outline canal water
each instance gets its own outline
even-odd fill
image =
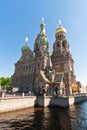
[[[87,100],[86,102],[76,105],[70,106],[70,107],[66,109],[58,108],[31,108],[23,110],[1,114],[0,115],[0,130],[87,130]]]

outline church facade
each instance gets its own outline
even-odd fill
[[[34,46],[34,50],[33,51],[29,48],[28,43],[28,38],[26,38],[26,44],[21,48],[22,54],[20,58],[15,65],[15,71],[12,77],[12,87],[17,87],[19,92],[26,92],[30,91],[38,95],[45,93],[48,95],[59,94],[67,94],[67,95],[72,93],[72,85],[75,84],[76,84],[76,78],[74,72],[74,61],[70,52],[69,48],[69,44],[67,38],[67,33],[66,29],[62,26],[61,21],[59,21],[59,27],[56,29],[55,34],[55,40],[53,44],[53,51],[51,56],[49,48],[50,44],[48,38],[46,34],[45,24],[43,18],[42,21],[40,25],[40,32],[37,36],[35,40]]]

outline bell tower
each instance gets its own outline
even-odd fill
[[[64,72],[65,86],[65,90],[66,94],[70,94],[71,92],[71,85],[74,83],[76,83],[76,78],[74,74],[74,61],[70,52],[69,48],[69,44],[67,40],[67,31],[62,25],[61,20],[59,20],[59,27],[56,29],[55,34],[55,38],[56,38],[54,43],[53,46],[52,61],[53,66],[57,74],[57,72]]]

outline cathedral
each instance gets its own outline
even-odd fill
[[[26,38],[26,42],[24,46],[21,48],[22,54],[20,58],[15,65],[15,71],[13,75],[12,76],[12,81],[11,86],[18,89],[19,92],[29,92],[29,91],[35,95],[43,95],[44,93],[47,95],[61,94],[65,94],[67,95],[72,94],[72,86],[76,84],[76,78],[74,72],[74,61],[70,52],[69,47],[69,43],[67,39],[67,31],[63,26],[61,22],[61,20],[59,20],[59,25],[57,29],[55,31],[55,40],[53,44],[53,51],[51,55],[50,52],[49,48],[50,44],[48,38],[46,34],[46,30],[44,20],[42,17],[42,21],[40,25],[40,31],[37,36],[34,43],[34,49],[33,51],[29,48],[28,43],[28,38]]]

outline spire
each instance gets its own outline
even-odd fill
[[[52,68],[52,64],[51,57],[49,57],[48,62],[48,67]]]
[[[41,35],[46,33],[45,27],[44,18],[42,16],[42,21],[40,25],[41,31],[40,29],[40,33]]]

